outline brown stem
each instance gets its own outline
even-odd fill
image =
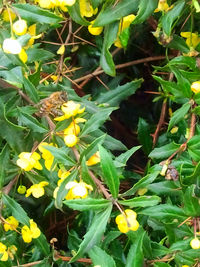
[[[18,266],[23,267],[28,267],[40,264],[42,261],[36,261],[34,262],[33,262],[25,264],[21,264],[17,266],[14,266],[12,267],[18,267]]]
[[[84,258],[82,258],[75,261],[85,263],[91,264],[92,262],[92,260],[90,259]],[[64,261],[70,262],[69,261],[73,258],[71,257],[64,256],[58,255],[56,257],[63,260]]]
[[[194,135],[195,131],[196,119],[196,115],[193,113],[192,112],[190,127],[189,138],[188,136],[187,143]]]

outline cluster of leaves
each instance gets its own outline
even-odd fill
[[[0,160],[0,219],[2,223],[0,230],[0,241],[7,246],[15,245],[17,250],[14,256],[9,258],[6,267],[31,263],[41,266],[63,266],[70,261],[69,266],[84,266],[88,264],[102,266],[156,266],[199,266],[199,249],[193,249],[189,242],[200,234],[199,178],[200,161],[200,127],[198,123],[198,117],[200,113],[200,94],[191,91],[191,84],[199,80],[200,74],[199,62],[200,40],[197,31],[200,24],[199,11],[199,1],[118,0],[114,1],[98,0],[76,0],[75,4],[64,9],[45,9],[30,1],[26,3],[19,1],[15,3],[1,3],[2,18],[1,22],[0,43],[9,38],[12,31],[12,19],[7,21],[3,20],[3,12],[9,9],[30,25],[36,24],[36,35],[41,37],[26,49],[27,61],[22,61],[18,56],[0,49],[0,143],[1,147]],[[159,124],[148,116],[138,118],[137,133],[138,145],[129,149],[120,141],[107,134],[104,124],[110,118],[110,114],[119,107],[121,102],[136,93],[142,85],[143,79],[138,77],[139,69],[131,69],[129,75],[117,73],[118,69],[143,62],[153,61],[155,57],[150,57],[138,62],[133,61],[126,63],[117,59],[121,64],[115,65],[113,58],[117,53],[128,55],[132,49],[131,45],[137,34],[138,38],[145,42],[143,33],[151,25],[158,42],[154,46],[167,56],[156,56],[155,60],[167,59],[163,65],[154,67],[153,77],[158,89],[152,105],[161,104]],[[60,113],[60,105],[53,104],[51,94],[60,91],[66,93],[68,99],[80,104],[85,110],[83,116],[86,121],[78,134],[79,142],[71,148],[66,146],[61,135],[57,134],[69,126],[66,120],[55,123],[54,109]],[[22,152],[34,152],[44,140],[55,145],[44,147],[54,156],[54,163],[50,170],[45,169],[45,160],[41,160],[42,170],[23,171],[17,164],[18,155]],[[3,224],[8,216],[13,216],[23,225],[28,225],[32,218],[41,230],[41,235],[28,244],[24,243],[19,231],[4,231]],[[121,213],[125,216],[124,212],[126,208],[135,210],[138,215],[139,229],[122,234],[117,228],[115,217]],[[66,186],[69,182],[80,179],[94,188],[87,198],[65,199],[69,190]],[[38,199],[21,195],[17,190],[19,185],[31,186],[44,181],[49,182],[45,189],[45,195]],[[143,151],[146,162],[141,162],[142,173],[130,172],[125,169],[128,160],[139,149]],[[59,166],[72,172],[61,184],[55,197],[53,193],[57,186]],[[87,28],[92,23],[93,27],[104,27],[103,34],[91,37]],[[88,167],[87,160],[98,151],[100,155],[100,164]],[[134,20],[122,32],[123,18],[131,14],[135,15]],[[16,38],[24,48],[32,36],[28,33]],[[87,19],[82,15],[84,6],[96,11]],[[117,37],[122,48],[113,48]],[[55,214],[61,219],[61,224],[57,221],[51,222]],[[5,266],[5,262],[1,261],[3,253],[0,249],[0,266]],[[144,107],[140,105],[138,114],[142,114]],[[46,106],[50,98],[51,107]],[[169,119],[167,128],[165,120]]]

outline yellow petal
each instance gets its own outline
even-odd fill
[[[20,54],[19,52],[19,57],[22,62],[25,63],[27,62],[28,58],[28,56],[24,49],[22,47]]]
[[[57,49],[57,54],[62,55],[65,53],[65,46],[63,45],[62,44],[58,50]]]

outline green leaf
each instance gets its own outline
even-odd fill
[[[184,119],[185,116],[189,110],[191,105],[189,104],[191,103],[185,103],[183,106],[174,112],[173,113],[173,114],[170,120],[168,127],[168,131],[181,120]]]
[[[130,189],[121,195],[124,196],[128,196],[134,194],[138,189],[143,188],[144,188],[151,183],[156,179],[160,172],[160,170],[155,170],[151,172],[141,179]],[[161,165],[160,168],[161,170]]]
[[[143,79],[139,79],[125,84],[125,85],[120,86],[120,85],[116,88],[100,94],[96,100],[99,103],[106,103],[110,105],[111,106],[119,106],[119,105],[121,101],[126,99],[127,98],[131,95],[133,95],[140,86],[143,81]]]
[[[116,74],[115,69],[115,65],[111,54],[109,51],[110,48],[116,39],[117,37],[118,28],[118,24],[119,23],[115,22],[114,23],[107,25],[104,30],[104,40],[102,49],[101,54],[100,60],[100,64],[105,73],[111,76],[115,76]]]
[[[1,190],[4,184],[5,177],[7,169],[8,169],[8,165],[7,164],[9,160],[9,156],[10,152],[7,143],[3,148],[0,154],[0,190]]]
[[[191,175],[183,177],[182,180],[183,178],[183,184],[186,185],[190,185],[194,183],[196,184],[199,180],[200,167],[200,163],[199,161],[195,167],[194,171]]]
[[[96,213],[93,219],[90,227],[88,232],[86,233],[82,242],[79,247],[79,249],[75,256],[74,256],[70,262],[74,262],[81,257],[82,257],[83,254],[87,252],[101,241],[102,236],[105,231],[107,223],[110,217],[110,215],[112,208],[112,204],[110,204],[110,206],[106,209],[102,211]]]
[[[126,267],[142,267],[144,262],[144,258],[142,246],[143,244],[143,240],[145,233],[144,229],[143,231],[137,231],[137,238],[135,238],[135,239],[129,250],[127,258]]]
[[[44,146],[44,148],[51,152],[51,153],[55,158],[58,163],[62,163],[66,165],[67,166],[73,166],[77,163],[69,156],[68,157],[69,149],[67,147],[63,147],[59,148],[52,146]]]
[[[153,150],[149,155],[150,158],[155,159],[166,159],[170,156],[181,147],[180,146],[179,144],[175,144],[174,142],[171,143],[158,148],[153,149]]]
[[[136,17],[132,24],[140,24],[146,20],[154,11],[157,8],[158,4],[158,0],[151,1],[147,0],[140,0],[139,5],[139,9]]]
[[[87,210],[96,210],[105,209],[109,207],[111,202],[110,201],[105,199],[100,199],[87,198],[83,199],[79,199],[67,200],[63,201],[63,204],[67,205],[70,208],[74,210],[78,210],[82,211]]]
[[[96,246],[94,246],[89,252],[89,254],[88,252],[90,258],[91,258],[94,265],[97,266],[97,265],[105,267],[116,267],[116,265],[114,259],[103,250],[100,248]]]
[[[153,267],[171,267],[168,263],[160,262],[156,262],[158,263],[154,263]]]
[[[124,1],[119,1],[119,3],[115,6],[110,5],[110,6],[107,7],[106,5],[104,9],[102,9],[102,10],[97,17],[94,24],[94,27],[99,26],[104,26],[113,22],[117,20],[120,20],[121,18],[137,11],[139,2],[141,1],[137,0],[122,0]]]
[[[194,136],[189,140],[187,144],[188,150],[189,153],[193,160],[197,161],[197,163],[200,159],[200,135],[195,135],[197,136]]]
[[[155,218],[161,221],[162,221],[166,219],[172,220],[175,219],[179,220],[183,220],[187,218],[187,216],[182,209],[172,205],[168,204],[161,204],[153,207],[147,208],[140,212],[138,213],[149,216],[153,218]]]
[[[47,10],[41,8],[35,5],[31,5],[26,3],[27,4],[14,4],[12,5],[16,10],[22,18],[30,22],[34,22],[50,24],[55,24],[63,20],[62,19],[62,18]]]
[[[117,165],[124,166],[125,166],[127,161],[128,161],[128,160],[135,152],[141,148],[141,146],[135,146],[137,147],[133,147],[129,150],[121,154],[120,156],[116,157],[114,163],[117,168],[119,166]]]
[[[88,26],[90,23],[85,19],[81,16],[80,11],[79,1],[76,1],[74,5],[70,6],[67,7],[69,13],[71,18],[77,23],[81,25]]]
[[[37,119],[32,116],[28,114],[23,112],[20,107],[19,109],[18,107],[19,113],[19,120],[20,120],[22,125],[25,125],[29,127],[33,132],[46,133],[50,130],[48,129],[40,123]]]
[[[161,19],[162,26],[163,30],[164,31],[166,35],[170,36],[172,29],[172,25],[173,23],[181,14],[182,9],[184,8],[185,2],[184,0],[180,0],[176,2],[173,8],[164,15]]]
[[[112,111],[116,109],[116,108],[111,107],[109,108],[103,108],[96,113],[91,116],[89,120],[85,123],[80,135],[80,137],[87,135],[87,134],[92,132],[96,130],[107,120],[109,116],[112,112]]]
[[[89,170],[87,164],[86,166],[86,162],[85,155],[82,159],[81,164],[81,174],[83,181],[87,183],[88,184],[93,185],[91,186],[96,187],[96,185],[92,179],[89,173]]]
[[[38,103],[40,99],[39,98],[38,93],[35,87],[27,78],[23,77],[23,80],[24,88],[26,92],[30,98],[34,103]]]
[[[117,171],[115,167],[111,156],[103,147],[99,145],[100,158],[100,162],[104,180],[108,187],[113,197],[113,198],[117,198],[119,190],[119,179]]]
[[[139,196],[141,197],[136,197],[132,199],[124,200],[119,201],[120,204],[125,206],[129,206],[130,208],[139,207],[143,207],[154,206],[158,204],[160,201],[161,203],[161,198],[157,196]]]
[[[149,154],[152,148],[152,137],[150,135],[150,129],[149,125],[143,118],[139,118],[138,127],[138,138],[141,144],[142,144],[142,148],[146,154]]]
[[[195,196],[195,195],[194,191],[196,187],[195,185],[190,185],[192,186],[187,187],[183,198],[184,208],[185,213],[189,216],[196,217],[200,216],[200,211],[199,198]]]
[[[164,181],[160,182],[147,185],[147,189],[154,193],[158,195],[171,195],[175,194],[176,195],[181,194],[182,191],[178,190],[179,188],[180,190],[180,184],[177,185],[173,182],[175,181]]]
[[[28,58],[28,62],[31,63],[36,62],[34,61],[44,62],[44,61],[52,59],[52,58],[56,56],[55,55],[49,51],[43,49],[39,49],[34,47],[33,48],[29,48],[27,51]]]

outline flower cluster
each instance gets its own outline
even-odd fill
[[[139,224],[137,220],[136,221],[137,214],[133,210],[127,209],[126,209],[124,213],[117,216],[115,220],[118,227],[119,231],[123,233],[127,233],[130,230],[135,231],[139,228]]]
[[[29,222],[30,226],[25,225],[25,226],[22,227],[21,231],[22,237],[25,243],[29,243],[33,240],[31,239],[35,239],[39,237],[41,233],[40,229],[38,228],[36,223],[31,219]]]
[[[66,12],[67,10],[67,6],[71,6],[75,4],[76,0],[35,0],[36,4],[37,2],[39,6],[46,9],[51,9],[60,8],[61,10]]]

